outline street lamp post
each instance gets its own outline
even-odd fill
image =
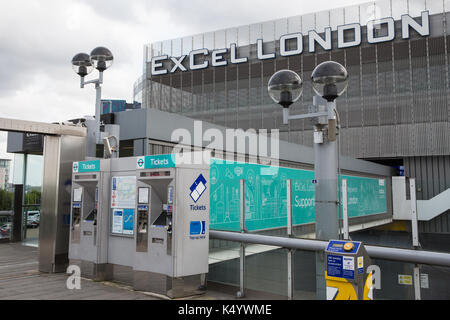
[[[95,129],[90,131],[91,127],[88,124],[88,132],[86,157],[96,157],[96,145],[105,142],[100,129],[101,105],[101,86],[103,83],[103,72],[111,66],[114,58],[110,50],[104,47],[98,47],[93,49],[90,55],[84,53],[80,53],[74,56],[72,60],[72,66],[74,70],[80,77],[80,87],[83,88],[87,84],[94,84],[96,91],[95,118]],[[87,81],[85,81],[85,76],[92,72],[94,68],[99,71],[99,75],[98,79]],[[118,141],[117,143],[116,147],[118,151]],[[119,141],[117,136],[115,140]]]
[[[327,240],[339,238],[339,213],[338,190],[338,151],[336,139],[337,113],[335,99],[341,95],[346,90],[348,82],[348,74],[345,68],[337,62],[327,61],[317,66],[311,76],[314,90],[317,95],[313,100],[312,112],[308,114],[296,115],[289,115],[289,106],[300,98],[302,81],[297,74],[289,70],[281,70],[274,74],[269,81],[268,90],[272,99],[283,107],[283,123],[288,124],[289,120],[302,119],[311,119],[314,123],[314,135],[315,203],[316,239]],[[316,271],[317,299],[326,299],[325,273],[324,253],[319,251],[316,255]]]

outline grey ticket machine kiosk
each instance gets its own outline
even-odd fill
[[[69,252],[70,265],[79,265],[83,276],[97,280],[113,280],[132,285],[134,289],[162,294],[172,298],[182,297],[205,292],[201,288],[204,283],[205,275],[208,271],[209,229],[209,153],[192,153],[200,156],[200,164],[178,161],[175,154],[75,162],[73,166],[71,228]]]
[[[137,186],[136,209],[137,213],[136,228],[136,251],[134,265],[134,289],[149,291],[163,294],[173,298],[196,294],[203,283],[204,275],[208,272],[209,220],[209,164],[184,164],[177,160],[175,154],[140,157],[136,160],[136,176]]]
[[[110,160],[95,160],[91,161],[73,162],[71,211],[69,257],[70,265],[79,265],[83,276],[97,280],[104,280],[107,260],[107,228],[109,201],[110,167]]]

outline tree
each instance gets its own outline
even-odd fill
[[[9,192],[5,190],[0,190],[0,211],[5,211],[12,210],[13,208],[14,196],[13,192]]]

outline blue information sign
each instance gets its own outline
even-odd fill
[[[354,279],[354,257],[337,256],[333,255],[327,255],[327,275],[333,277],[343,278],[350,279]]]
[[[123,220],[123,234],[130,235],[134,234],[134,209],[124,209]]]
[[[334,241],[330,241],[326,250],[326,251],[330,252],[341,253],[354,254],[358,251],[360,244],[360,242],[356,242],[342,241],[332,240]],[[345,250],[344,247],[346,243],[352,243],[354,247],[350,250]]]

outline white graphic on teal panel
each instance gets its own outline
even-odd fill
[[[216,184],[219,178],[218,176],[218,172],[217,168],[211,168],[210,175],[210,181],[212,185]]]
[[[218,188],[215,188],[211,187],[211,191],[210,198],[211,205],[215,207],[215,214],[210,216],[210,220],[211,224],[213,224],[218,221],[222,222],[223,220],[224,222],[224,185],[220,184]]]
[[[231,179],[235,178],[234,177],[233,173],[227,168],[225,173],[225,177]]]
[[[248,169],[247,171],[246,180],[246,184],[251,185],[249,186],[253,186],[255,183],[255,173],[252,169]]]
[[[243,172],[243,168],[241,167],[235,167],[234,170],[235,175],[239,177],[241,176]]]

